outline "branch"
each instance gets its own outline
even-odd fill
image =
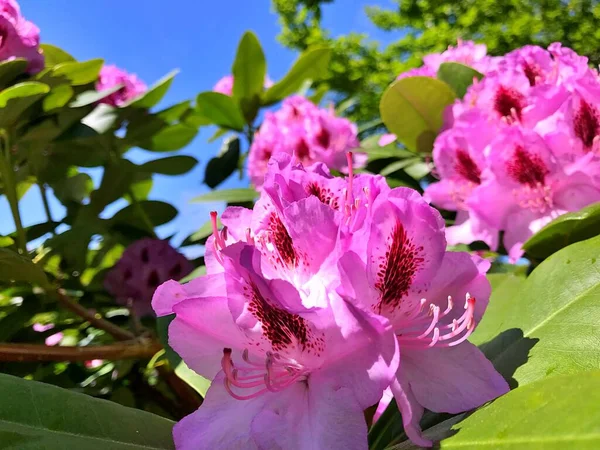
[[[136,336],[132,333],[102,318],[96,313],[87,309],[71,299],[67,296],[65,294],[63,289],[59,289],[57,292],[59,302],[68,309],[89,322],[95,327],[103,330],[112,335],[115,339],[123,341],[135,339]]]
[[[0,344],[0,362],[29,362],[33,361],[37,362],[46,361],[85,361],[97,359],[117,360],[130,359],[137,359],[150,358],[163,348],[158,341],[143,342],[136,340],[129,341],[116,343],[109,345],[82,347],[73,346],[55,347],[51,347],[40,344],[31,344],[9,343]]]

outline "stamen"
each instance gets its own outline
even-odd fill
[[[216,250],[222,250],[225,246],[225,242],[220,234],[218,229],[217,220],[218,216],[216,211],[211,211],[210,214],[213,233],[213,235],[215,239],[215,244]]]
[[[348,152],[346,153],[348,168],[348,188],[346,194],[346,205],[352,205],[353,201],[353,152]]]

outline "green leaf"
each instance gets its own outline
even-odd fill
[[[296,92],[302,85],[304,81],[308,79],[315,80],[323,78],[327,74],[331,55],[331,49],[326,47],[309,49],[302,53],[289,71],[283,78],[268,89],[263,96],[263,105],[267,106],[275,103]]]
[[[195,127],[191,127],[181,123],[172,125],[168,125],[152,136],[138,143],[139,147],[150,151],[161,152],[178,150],[188,145],[195,137],[198,131]]]
[[[156,318],[156,328],[158,337],[163,346],[165,350],[165,354],[171,366],[177,368],[182,361],[182,359],[171,347],[168,342],[168,329],[170,324],[175,317],[175,314],[171,314],[169,315]]]
[[[205,178],[204,182],[211,188],[214,188],[230,176],[237,168],[240,155],[240,141],[238,137],[234,136],[224,140],[220,151],[218,155],[210,160],[207,165],[205,171]]]
[[[64,77],[74,86],[79,86],[88,84],[94,82],[98,79],[99,74],[104,62],[102,59],[94,59],[83,62],[68,62],[62,63],[53,68],[50,74],[53,77]]]
[[[380,171],[380,175],[387,176],[399,170],[403,169],[416,163],[421,161],[421,158],[417,157],[412,157],[414,158],[409,158],[396,161],[390,164]]]
[[[233,189],[229,189],[212,191],[192,199],[193,204],[194,203],[216,202],[221,201],[233,203],[252,201],[258,197],[258,193],[254,189],[248,188],[235,188]]]
[[[91,193],[91,198],[90,205],[94,210],[98,214],[103,211],[106,206],[124,196],[132,182],[135,171],[135,167],[132,163],[126,160],[120,160],[118,164],[111,164],[106,167],[104,171],[101,183],[98,189]]]
[[[78,95],[75,99],[69,106],[73,108],[77,108],[89,105],[93,105],[121,89],[123,87],[120,83],[111,88],[100,91],[92,90],[85,91]]]
[[[502,296],[495,294],[479,327],[472,337],[473,342],[480,342],[485,338],[497,336],[482,347],[497,369],[512,384],[524,385],[550,375],[579,372],[598,367],[597,362],[600,358],[600,348],[593,343],[600,342],[600,311],[597,306],[600,295],[600,236],[589,240],[574,244],[559,251],[541,263],[518,289],[507,288]]]
[[[0,126],[5,127],[13,125],[26,110],[50,91],[50,87],[45,84],[37,82],[23,82],[5,89],[0,92]]]
[[[204,244],[206,239],[211,235],[213,231],[212,226],[212,220],[207,220],[197,231],[193,233],[189,236],[182,242],[181,246]],[[220,218],[217,218],[217,227],[220,228],[221,226]]]
[[[73,88],[69,85],[63,84],[64,85],[59,85],[51,89],[48,95],[45,96],[42,103],[44,112],[50,112],[54,110],[59,109],[63,107],[70,101],[74,94]]]
[[[138,207],[142,208],[143,210],[154,227],[157,227],[173,220],[178,214],[177,209],[168,203],[154,200],[145,200],[137,202],[138,204],[132,204],[122,209],[115,214],[111,220],[113,224],[122,224],[143,230],[147,229],[146,225],[140,216]]]
[[[600,234],[600,202],[583,208],[579,211],[565,214],[562,215],[548,224],[523,244],[523,248],[529,256],[540,260],[545,258],[568,245],[593,237]]]
[[[264,52],[258,39],[254,33],[249,31],[244,34],[239,43],[232,69],[234,79],[233,92],[233,96],[239,103],[245,118],[248,123],[252,123],[257,114],[266,74],[266,62]]]
[[[158,81],[139,97],[132,100],[128,103],[124,104],[123,107],[143,108],[148,109],[159,103],[164,97],[173,81],[174,77],[178,74],[179,70],[174,70],[162,78]]]
[[[594,450],[600,447],[600,389],[600,370],[594,370],[587,373],[549,378],[512,391],[477,411],[453,427],[456,433],[440,443],[442,449],[529,449],[561,450],[565,449]]]
[[[221,127],[243,132],[245,121],[239,108],[235,101],[230,96],[215,92],[203,92],[198,95],[197,100],[196,111],[198,115],[211,121],[211,123]]]
[[[11,281],[20,281],[33,283],[42,286],[48,286],[48,281],[42,268],[33,263],[30,259],[18,254],[15,252],[6,248],[0,248],[0,281],[6,282]]]
[[[50,44],[41,43],[40,47],[43,52],[45,59],[45,67],[49,68],[53,67],[61,63],[68,62],[75,62],[75,58],[60,48]]]
[[[0,395],[3,400],[0,404],[0,440],[3,448],[12,448],[22,450],[51,450],[74,449],[99,450],[174,450],[174,446],[171,433],[173,422],[155,415],[135,409],[124,407],[112,402],[101,400],[46,384],[25,380],[7,375],[0,375]]]
[[[187,366],[182,360],[175,369],[175,374],[179,376],[183,380],[193,388],[202,396],[206,396],[206,393],[211,384],[210,380],[207,379],[199,375]]]
[[[456,98],[450,87],[440,80],[428,77],[411,77],[398,80],[391,84],[389,88],[384,92],[380,105],[382,120],[390,132],[395,134],[402,143],[410,150],[422,152],[430,152],[437,134],[443,123],[443,113],[446,107],[452,103]]]
[[[186,173],[193,169],[198,162],[194,157],[181,155],[179,156],[174,156],[158,159],[144,163],[140,166],[140,170],[151,173],[156,173],[166,175],[181,175]]]
[[[446,63],[442,63],[439,68],[437,74],[437,78],[450,86],[457,96],[459,98],[463,98],[469,86],[473,83],[474,79],[481,80],[484,75],[470,67],[456,62],[448,62]]]
[[[104,134],[114,129],[117,125],[119,118],[117,109],[107,104],[99,104],[94,110],[84,117],[81,121],[82,124],[87,126],[94,130],[98,134]],[[72,138],[76,137],[80,138],[85,137],[93,137],[97,136],[93,133],[85,135],[73,136],[73,128],[67,137]],[[84,131],[83,128],[76,125],[75,130]],[[61,139],[65,137],[62,135]]]
[[[171,123],[178,120],[186,113],[190,110],[191,101],[186,100],[156,113],[157,117],[158,117],[168,123]]]
[[[0,88],[4,88],[9,86],[17,77],[25,73],[27,69],[28,63],[27,59],[18,58],[13,60],[5,61],[0,62]]]
[[[82,202],[85,198],[88,198],[93,188],[93,182],[90,176],[85,173],[78,173],[70,177],[60,180],[53,185],[54,194],[63,204],[69,201],[73,201],[78,203]]]

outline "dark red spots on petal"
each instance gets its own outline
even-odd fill
[[[526,61],[523,65],[523,69],[524,73],[528,80],[531,86],[535,86],[537,81],[541,77],[543,73],[541,69],[537,64],[531,63]]]
[[[280,262],[288,266],[293,267],[297,265],[298,259],[292,240],[287,230],[278,215],[272,213],[269,218],[268,224],[271,240],[278,253],[280,258]]]
[[[513,113],[521,121],[521,112],[525,105],[525,96],[515,89],[510,87],[500,86],[497,91],[494,100],[494,108],[502,117],[513,118]]]
[[[473,183],[477,184],[481,184],[481,171],[475,162],[471,157],[467,151],[460,149],[456,151],[456,159],[454,167],[457,173],[463,178]]]
[[[316,196],[323,204],[327,205],[336,210],[339,210],[339,205],[338,200],[329,189],[324,188],[320,186],[315,182],[311,182],[306,186],[306,190],[308,194]]]
[[[382,294],[378,306],[379,311],[385,306],[393,308],[399,305],[403,297],[408,293],[417,272],[424,262],[424,258],[421,255],[424,247],[419,247],[412,242],[401,222],[397,221],[388,239],[386,254],[380,257],[377,276],[377,281],[375,287]]]
[[[310,150],[308,145],[304,139],[300,139],[296,146],[295,153],[296,157],[300,160],[304,160],[309,158],[310,154]]]
[[[592,148],[595,137],[600,134],[600,123],[598,111],[595,107],[586,102],[585,100],[581,99],[580,101],[579,108],[575,115],[574,122],[574,133],[583,143],[586,149],[589,150]]]
[[[324,148],[328,148],[330,144],[331,138],[330,132],[323,127],[322,127],[319,133],[317,134],[316,139],[320,146]]]
[[[302,350],[308,346],[310,340],[311,334],[306,322],[303,318],[297,315],[276,307],[271,304],[268,299],[265,299],[257,287],[252,283],[245,286],[244,291],[249,300],[248,310],[262,323],[264,333],[266,337],[271,343],[274,350],[280,351],[293,345],[298,345]]]
[[[264,149],[263,152],[263,159],[266,161],[270,160],[270,159],[272,155],[272,150],[270,149]]]
[[[522,146],[517,146],[513,154],[513,159],[507,162],[507,172],[516,182],[534,187],[545,184],[545,177],[549,174],[549,170],[546,166],[543,160],[539,155],[527,152]]]

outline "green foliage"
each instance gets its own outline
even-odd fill
[[[462,64],[453,62],[442,63],[439,68],[437,74],[438,79],[444,82],[450,86],[458,98],[462,98],[465,94],[469,86],[473,83],[474,79],[480,80],[484,77],[482,74],[471,68]]]
[[[211,188],[215,188],[232,174],[237,169],[240,156],[240,141],[238,137],[230,137],[232,138],[225,139],[218,155],[210,160],[206,166],[204,182]]]
[[[288,48],[301,51],[316,45],[326,45],[332,49],[330,75],[322,84],[339,95],[339,99],[356,98],[356,104],[346,114],[357,122],[366,122],[378,117],[378,100],[385,89],[400,73],[420,65],[424,55],[445,50],[450,45],[455,45],[458,39],[472,39],[486,44],[491,55],[501,55],[517,47],[529,44],[545,46],[558,41],[580,53],[589,56],[593,65],[600,64],[600,36],[597,32],[597,23],[600,16],[600,4],[596,1],[566,0],[524,0],[518,1],[472,0],[461,1],[445,0],[394,0],[389,7],[366,7],[366,13],[373,24],[382,30],[400,33],[401,38],[383,48],[364,34],[352,33],[334,36],[322,26],[322,17],[328,13],[326,6],[334,0],[273,0],[272,4],[281,24],[280,42]]]
[[[246,202],[255,200],[258,196],[258,194],[253,188],[236,188],[232,189],[225,189],[217,191],[213,191],[194,198],[191,202],[200,203],[222,201],[232,203]]]

